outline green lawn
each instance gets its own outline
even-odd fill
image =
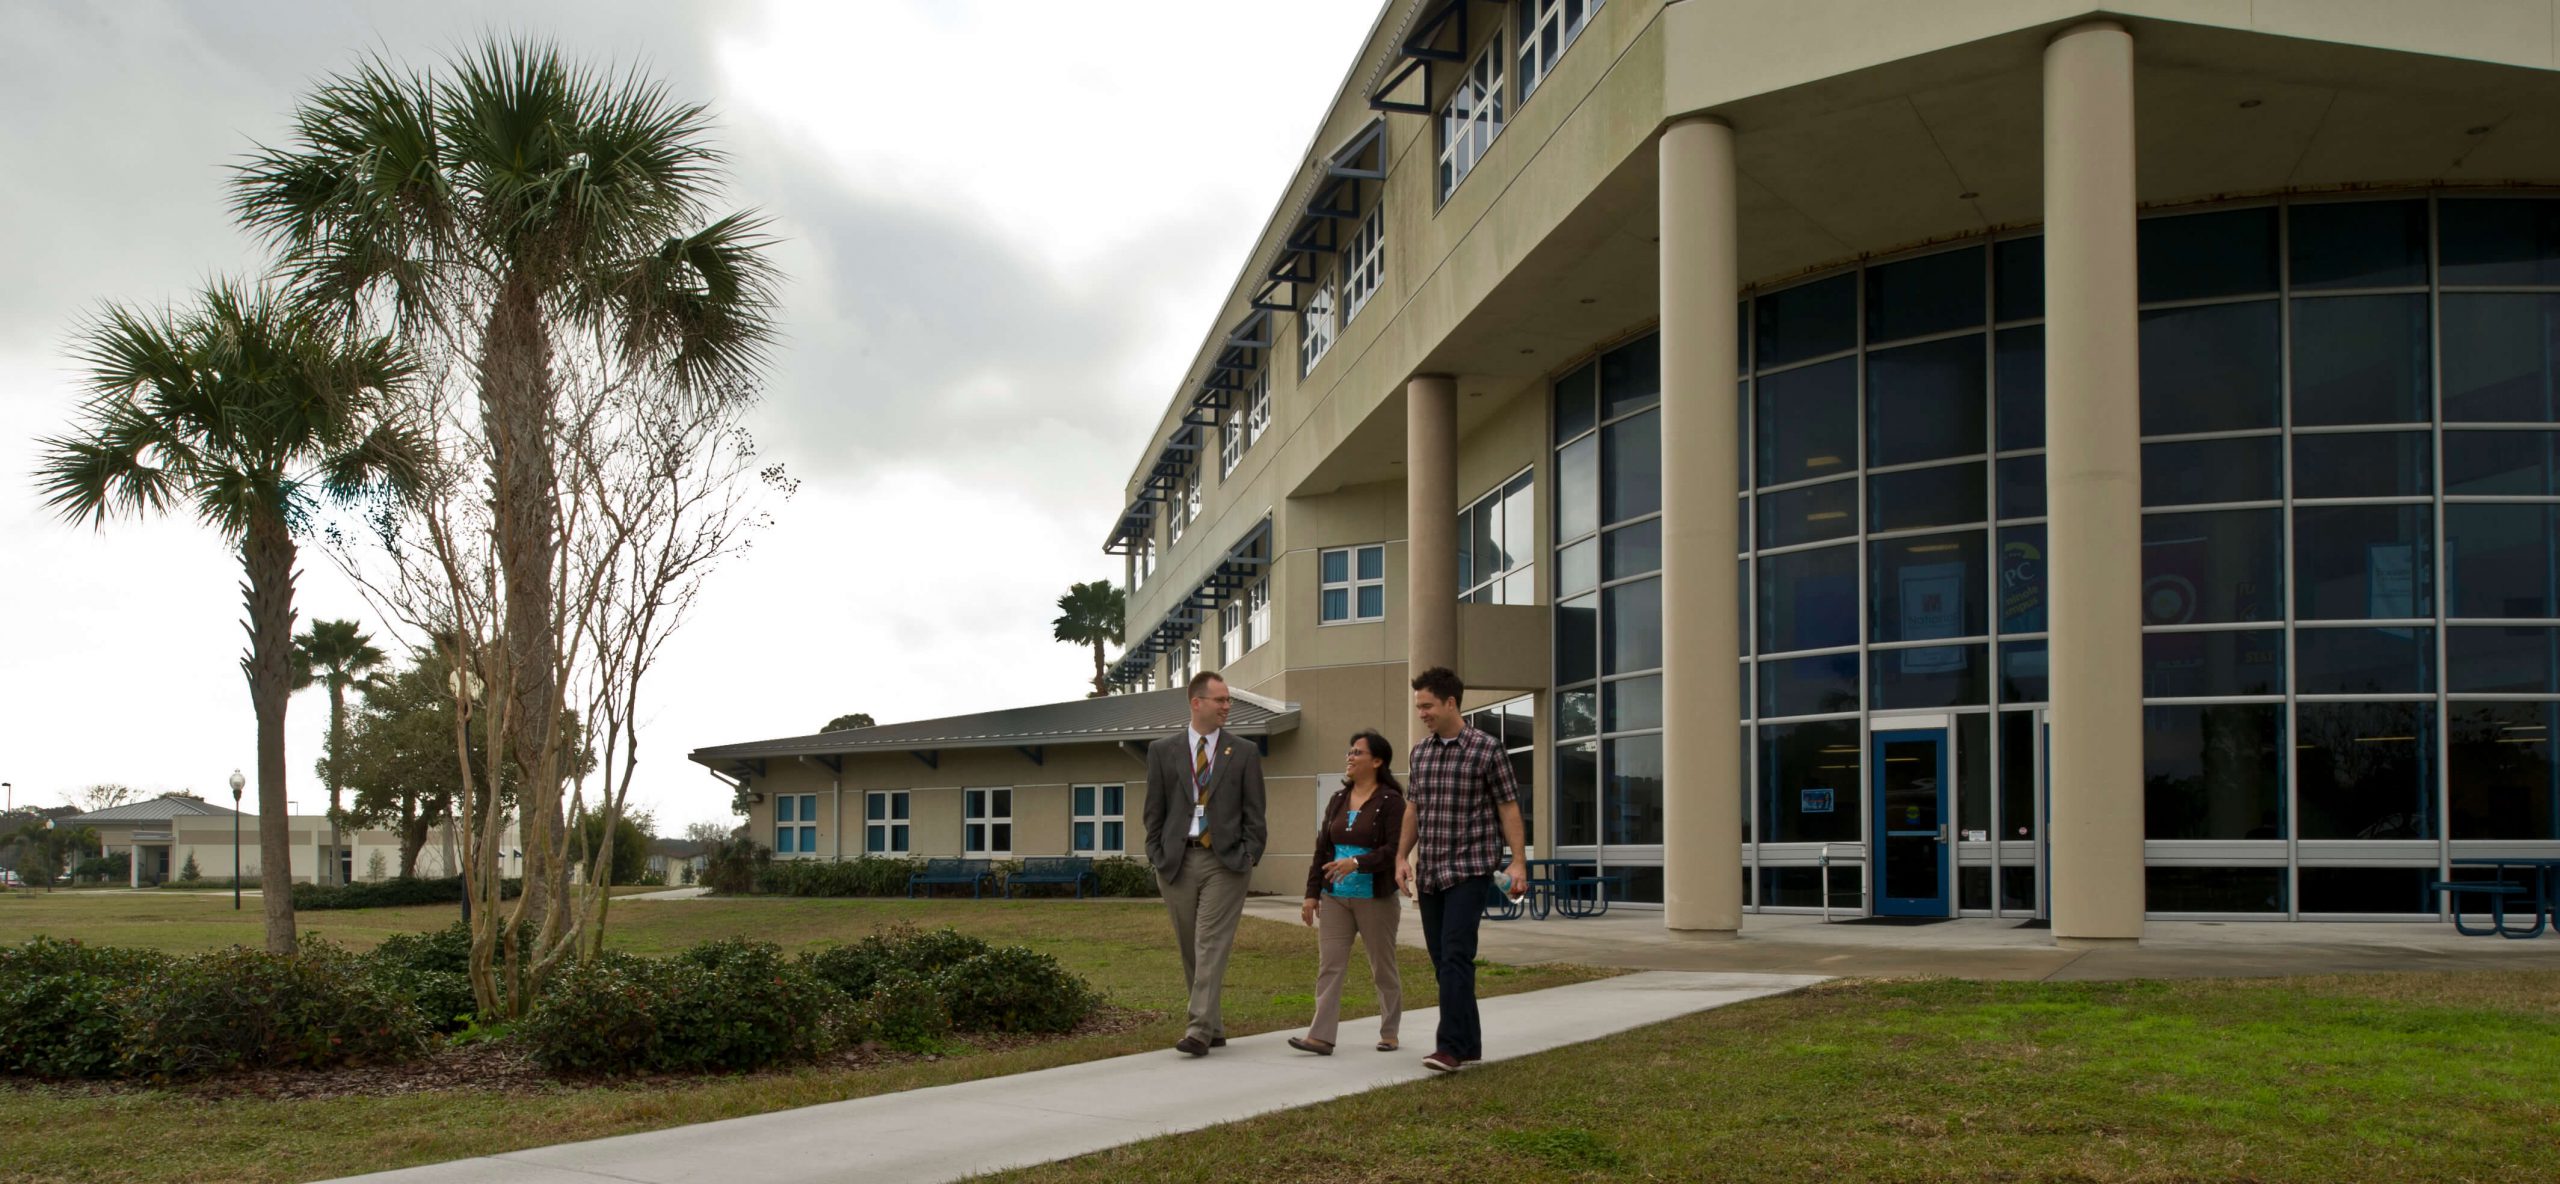
[[[2129,983],[1845,982],[1693,1016],[1579,1046],[1329,1104],[1137,1145],[999,1178],[1027,1182],[1193,1179],[1367,1181],[1484,1180],[2560,1180],[2560,972],[2511,973]]]
[[[173,1091],[91,1092],[76,1088],[0,1087],[0,1181],[291,1181],[380,1169],[671,1126],[1170,1047],[1180,1033],[1183,1004],[1179,964],[1162,906],[1152,901],[893,901],[750,899],[616,902],[608,944],[646,954],[665,954],[707,938],[745,933],[795,948],[854,939],[895,921],[955,925],[1000,943],[1018,943],[1055,955],[1122,1007],[1157,1013],[1157,1019],[1133,1031],[1080,1037],[1013,1051],[977,1053],[866,1070],[835,1068],[624,1087],[588,1087],[528,1095],[473,1091],[311,1101],[267,1101]],[[0,895],[0,944],[44,933],[109,944],[192,950],[261,942],[260,913],[197,893],[10,894]],[[1292,1028],[1306,1023],[1313,985],[1316,946],[1311,929],[1246,919],[1229,971],[1225,1012],[1233,1035]],[[305,931],[364,948],[391,933],[449,925],[456,909],[426,908],[305,913]],[[1605,974],[1573,966],[1489,970],[1482,983],[1489,995],[1559,985]],[[1420,952],[1406,950],[1403,965],[1408,1007],[1433,1006],[1437,993]],[[1348,1014],[1374,1012],[1362,973],[1345,987]]]

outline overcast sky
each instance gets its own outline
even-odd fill
[[[38,503],[34,439],[67,426],[79,398],[64,344],[83,313],[106,301],[161,304],[213,275],[255,273],[266,261],[227,218],[225,180],[252,140],[279,141],[296,96],[369,50],[421,65],[489,33],[549,37],[586,60],[647,64],[680,95],[713,105],[741,204],[762,208],[783,238],[785,333],[754,428],[764,450],[804,481],[748,556],[716,574],[703,609],[654,676],[634,797],[671,833],[689,820],[729,819],[727,791],[682,755],[700,745],[810,732],[838,713],[866,710],[885,722],[1076,697],[1088,684],[1091,656],[1049,639],[1055,597],[1072,581],[1121,577],[1120,560],[1099,553],[1125,478],[1375,16],[1378,0],[1114,0],[839,0],[829,3],[641,3],[624,0],[436,4],[11,0],[0,48],[0,466],[0,775],[21,803],[52,805],[91,782],[224,796],[230,771],[255,768],[234,555],[192,519],[71,528]],[[326,699],[315,690],[293,701],[288,756],[297,811],[317,811]],[[316,548],[303,561],[299,618],[353,617],[403,651]]]

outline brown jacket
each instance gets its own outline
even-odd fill
[[[1355,825],[1346,821],[1351,791],[1347,786],[1337,790],[1328,804],[1318,830],[1305,893],[1307,899],[1321,898],[1327,885],[1323,868],[1334,860],[1333,852],[1337,843],[1369,848],[1357,861],[1358,870],[1371,875],[1375,894],[1383,898],[1395,894],[1394,863],[1407,802],[1400,793],[1382,783],[1377,786]]]

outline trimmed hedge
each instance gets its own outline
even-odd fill
[[[124,1073],[164,1080],[251,1068],[316,1068],[407,1059],[427,1047],[428,1026],[412,1001],[373,978],[362,958],[328,942],[306,936],[292,957],[239,947],[168,961],[135,983],[122,1008],[127,1034]]]
[[[399,879],[355,883],[339,887],[325,887],[308,883],[295,883],[291,891],[296,911],[460,904],[466,896],[462,876],[432,879]],[[521,896],[522,884],[519,878],[504,878],[500,884],[502,900]]]
[[[755,894],[819,897],[905,897],[909,877],[924,868],[923,858],[863,856],[839,861],[805,860],[776,860],[762,865],[753,876]],[[1153,897],[1160,893],[1152,870],[1142,861],[1127,857],[1104,857],[1093,860],[1098,896]],[[991,863],[998,884],[1021,865],[1019,861],[1001,860]],[[1057,888],[1059,894],[1071,893],[1071,889]]]
[[[0,947],[0,1075],[63,1078],[113,1077],[119,1073],[126,1046],[126,1028],[121,1002],[134,980],[154,972],[170,959],[155,951],[88,946],[78,941],[39,936],[15,947]]]
[[[1053,957],[1019,946],[1008,946],[974,956],[944,971],[936,980],[947,1003],[954,1026],[962,1030],[1025,1033],[1062,1033],[1072,1030],[1100,1006],[1100,997],[1081,979],[1066,970]]]
[[[744,1070],[812,1060],[843,1045],[851,1028],[851,1000],[799,963],[784,959],[776,945],[733,938],[701,944],[669,959],[649,959],[613,952],[576,964],[555,976],[534,1011],[519,1028],[537,1062],[558,1072],[601,1073],[702,1069]]]

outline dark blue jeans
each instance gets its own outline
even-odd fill
[[[1482,1035],[1475,991],[1475,963],[1480,922],[1493,887],[1489,874],[1463,878],[1442,891],[1418,893],[1418,904],[1426,946],[1434,967],[1439,995],[1439,1018],[1435,1049],[1467,1062],[1482,1057]]]

